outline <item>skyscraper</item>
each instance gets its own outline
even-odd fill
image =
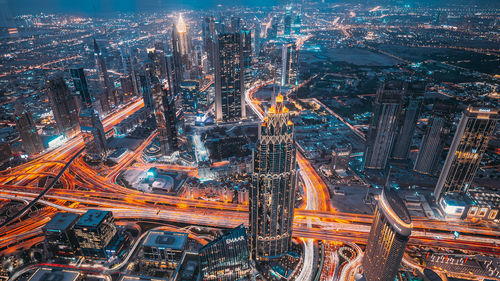
[[[408,85],[404,95],[401,113],[399,117],[399,127],[394,142],[392,153],[392,158],[404,160],[408,158],[411,145],[424,97],[425,93],[426,85],[425,81],[411,81]]]
[[[433,105],[432,115],[428,123],[420,145],[419,150],[414,167],[414,171],[424,174],[435,175],[438,167],[447,137],[450,132],[451,121],[452,117],[451,111],[452,107],[444,103],[437,103]]]
[[[139,77],[141,92],[143,99],[144,103],[144,107],[150,109],[148,110],[153,110],[154,108],[154,103],[151,86],[150,78],[147,73],[144,70],[139,76]]]
[[[130,50],[128,49],[123,49],[122,52],[122,61],[124,69],[124,73],[130,75],[132,80],[133,92],[135,96],[139,96],[139,86],[137,82],[137,77],[135,68],[134,57],[130,54]]]
[[[197,81],[191,80],[186,80],[181,83],[180,89],[181,87],[181,93],[182,105],[184,113],[196,114],[197,113],[198,106],[199,84]]]
[[[384,83],[379,87],[373,108],[373,112],[371,118],[366,143],[366,149],[364,155],[364,169],[384,169],[391,150],[399,116],[401,104],[401,99],[404,92],[404,84],[402,81],[392,80]]]
[[[33,119],[31,112],[25,109],[21,103],[16,103],[15,108],[15,118],[16,128],[19,133],[20,137],[22,141],[22,146],[25,152],[31,155],[43,151],[44,147],[40,136],[37,131],[36,125]]]
[[[176,124],[176,119],[175,100],[162,86],[155,76],[153,79],[157,79],[153,83],[153,94],[155,109],[155,115],[157,124],[159,141],[161,153],[164,155],[168,155],[178,149],[178,142]]]
[[[250,83],[252,76],[251,68],[252,64],[252,34],[251,30],[245,29],[243,29],[239,32],[241,32],[241,42],[242,40],[241,47],[242,49],[243,63],[244,79],[245,83]]]
[[[106,136],[100,119],[98,114],[96,110],[91,107],[81,109],[79,115],[81,132],[86,149],[86,154],[91,158],[97,160],[101,160],[106,156],[107,150],[107,145]]]
[[[79,67],[81,68],[74,68],[70,69],[70,73],[73,80],[74,85],[76,92],[80,97],[81,103],[82,101],[82,106],[86,108],[94,106],[93,105],[93,99],[89,91],[88,86],[83,68]]]
[[[287,43],[282,45],[282,59],[281,82],[281,86],[297,86],[298,82],[297,77],[298,79],[297,71],[298,73],[298,54],[295,43]]]
[[[214,67],[215,50],[216,44],[215,46],[216,35],[215,18],[213,17],[205,17],[202,25],[203,47],[204,51],[206,52],[210,67]]]
[[[233,229],[216,238],[201,248],[199,252],[201,264],[202,280],[207,281],[224,281],[247,280],[250,274],[251,269],[250,264],[250,257],[248,245],[248,239],[245,227],[241,225]]]
[[[112,99],[114,87],[110,81],[105,62],[101,51],[100,50],[95,38],[93,39],[94,46],[94,55],[96,68],[101,86],[101,93],[100,98],[101,106],[104,112],[107,113],[111,110],[110,102]]]
[[[252,187],[250,192],[249,221],[251,259],[256,260],[264,260],[279,257],[288,251],[291,243],[293,218],[294,214],[296,178],[297,177],[296,158],[296,149],[294,144],[293,133],[294,126],[290,119],[290,115],[283,103],[283,96],[279,95],[276,98],[276,105],[270,108],[268,115],[259,128],[259,137],[256,149],[253,153],[253,172],[251,178]]]
[[[69,138],[74,136],[79,131],[78,111],[74,97],[61,76],[56,76],[47,81],[48,92],[48,96],[59,133],[64,135]]]
[[[246,116],[245,106],[244,85],[244,72],[241,39],[240,33],[226,33],[218,35],[218,52],[216,52],[215,83],[215,106],[216,120],[219,122],[235,121]]]
[[[266,33],[267,39],[275,39],[277,38],[278,28],[278,21],[276,17],[274,15],[273,18],[271,20],[271,26],[267,28]]]
[[[236,32],[240,32],[241,28],[241,18],[235,16],[231,18],[231,32],[236,33]]]
[[[292,14],[292,8],[291,6],[287,6],[286,8],[284,20],[284,35],[287,36],[291,35]]]
[[[412,227],[412,223],[410,215],[404,203],[398,196],[395,191],[387,187],[383,191],[379,198],[369,236],[364,256],[362,261],[363,273],[367,281],[384,281],[395,280],[405,249],[407,243],[411,234]]]
[[[495,128],[500,113],[500,109],[476,107],[469,106],[463,114],[458,125],[443,168],[439,177],[434,193],[436,201],[440,199],[445,193],[466,193],[479,167],[483,155],[487,147],[490,138]]]
[[[192,51],[192,45],[191,38],[189,34],[189,30],[187,25],[185,23],[181,13],[179,17],[178,22],[173,26],[172,35],[172,42],[173,54],[176,60],[180,61],[182,66],[183,70],[190,70],[192,66],[192,57],[191,59]]]
[[[300,35],[301,31],[301,19],[299,14],[297,14],[292,25],[293,32],[297,35]]]

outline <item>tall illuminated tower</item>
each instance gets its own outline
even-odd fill
[[[33,154],[41,152],[44,148],[42,143],[41,138],[37,131],[36,125],[33,119],[31,112],[25,109],[21,103],[17,103],[15,106],[15,118],[16,128],[19,133],[22,143],[23,149],[29,154]]]
[[[250,83],[252,76],[251,78],[252,72],[251,73],[252,57],[252,31],[247,29],[243,29],[239,32],[241,32],[241,48],[242,48],[244,79],[245,83]]]
[[[241,39],[241,34],[239,33],[224,33],[218,35],[218,52],[216,52],[215,83],[215,106],[216,120],[219,122],[236,121],[246,116],[245,106],[244,85],[244,74],[243,59]]]
[[[103,56],[95,39],[95,37],[93,41],[94,45],[94,51],[95,63],[100,82],[102,89],[100,100],[103,111],[107,113],[111,110],[110,103],[111,98],[113,95],[113,87],[110,81],[105,62]]]
[[[397,123],[401,106],[401,101],[404,90],[404,82],[394,80],[383,83],[378,90],[373,109],[372,117],[371,117],[364,156],[364,168],[380,170],[385,168],[392,146],[394,137],[397,127]]]
[[[250,194],[249,221],[251,259],[256,260],[264,260],[279,257],[288,251],[291,243],[295,198],[295,190],[297,173],[296,162],[296,150],[293,137],[294,126],[290,119],[290,115],[283,103],[283,96],[279,95],[276,98],[276,105],[270,108],[268,115],[259,128],[259,137],[256,149],[253,153],[253,161],[252,186]]]
[[[392,158],[401,160],[408,159],[410,149],[412,142],[425,93],[426,85],[425,81],[414,81],[409,83],[404,95],[401,113],[399,119],[399,127],[396,135],[392,152]]]
[[[192,50],[192,43],[191,38],[189,34],[189,30],[181,14],[179,17],[178,22],[173,26],[172,35],[172,43],[173,53],[174,57],[181,62],[184,69],[187,70],[191,69],[192,65],[192,60],[191,56]]]
[[[362,261],[363,273],[367,281],[384,281],[395,280],[405,249],[407,243],[411,234],[412,227],[412,223],[410,215],[404,203],[392,189],[386,187],[379,198],[369,236],[367,243],[366,250]]]
[[[214,68],[215,47],[216,33],[215,18],[211,16],[212,17],[208,17],[204,18],[202,25],[203,47],[205,52],[206,52],[210,67]]]
[[[61,76],[56,76],[47,81],[48,93],[48,98],[50,102],[55,121],[60,134],[62,134],[69,138],[74,136],[79,130],[78,112],[75,100],[64,80]]]
[[[443,103],[437,103],[433,105],[432,115],[428,122],[425,132],[420,145],[419,150],[414,166],[414,171],[422,174],[435,175],[438,167],[447,137],[450,132],[450,129],[452,121],[451,106]]]
[[[479,167],[483,155],[487,147],[490,138],[495,128],[500,113],[500,109],[475,107],[469,106],[463,114],[458,125],[443,168],[437,183],[434,193],[436,201],[440,199],[445,193],[466,193]]]
[[[298,54],[295,43],[287,43],[282,46],[282,59],[281,82],[281,86],[298,86],[298,74],[297,76],[298,68]]]

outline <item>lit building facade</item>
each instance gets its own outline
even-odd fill
[[[96,40],[94,38],[93,42],[94,46],[94,52],[95,64],[101,86],[101,90],[100,100],[103,111],[107,113],[111,110],[110,101],[112,100],[113,92],[114,88],[110,80],[104,58],[100,50]]]
[[[173,269],[177,268],[181,260],[186,244],[188,237],[188,233],[164,231],[158,230],[150,230],[145,236],[141,245],[139,256],[141,262],[148,266],[160,269]]]
[[[434,193],[437,202],[443,194],[453,193],[466,194],[480,164],[483,155],[487,147],[490,138],[494,130],[499,117],[500,110],[492,108],[482,108],[469,106],[463,114],[460,120],[442,170],[439,177]]]
[[[251,68],[252,64],[252,31],[247,29],[243,29],[242,31],[241,29],[241,44],[243,60],[243,64],[244,80],[247,84],[244,86],[248,86],[252,79],[252,72]]]
[[[45,244],[48,251],[53,257],[64,258],[73,258],[77,256],[79,246],[73,227],[79,218],[79,214],[60,212],[55,214],[51,221],[42,227],[45,238]]]
[[[372,169],[379,170],[385,168],[390,154],[396,129],[401,106],[401,99],[404,92],[404,82],[392,80],[384,83],[378,89],[369,126],[366,142],[366,149],[364,155],[364,169]]]
[[[281,81],[281,86],[298,86],[298,54],[295,43],[287,43],[283,44],[282,51],[282,60]]]
[[[363,274],[367,281],[382,281],[395,280],[405,249],[407,243],[411,234],[412,227],[412,223],[410,215],[404,203],[398,196],[395,191],[385,187],[378,200],[378,203],[375,211],[374,220],[371,227],[364,256],[362,260]]]
[[[107,259],[106,248],[117,232],[116,226],[114,222],[114,218],[111,211],[104,211],[91,209],[81,216],[74,226],[74,229],[81,252],[82,256],[92,259]]]
[[[76,103],[74,97],[61,76],[56,76],[47,81],[48,93],[48,98],[50,102],[55,121],[60,134],[62,134],[68,138],[74,137],[79,130],[78,112]]]
[[[422,139],[414,166],[414,171],[423,174],[436,175],[446,141],[450,132],[450,128],[452,121],[452,113],[451,111],[452,107],[443,103],[437,103],[433,106],[432,115],[428,122],[424,135]]]
[[[184,113],[197,114],[198,110],[199,82],[192,80],[186,80],[181,83],[180,88],[182,103]]]
[[[16,103],[15,108],[15,120],[16,128],[22,141],[22,145],[25,152],[29,154],[35,154],[43,151],[44,147],[40,136],[37,131],[37,128],[32,115],[30,111],[26,110],[21,103]]]
[[[222,281],[245,280],[249,280],[249,276],[251,271],[250,260],[250,255],[248,245],[248,239],[245,227],[241,225],[233,229],[218,237],[200,249],[199,253],[201,264],[202,280],[207,281]]]
[[[176,58],[176,59],[180,61],[184,70],[190,70],[193,64],[192,59],[192,43],[191,38],[189,33],[189,29],[184,20],[181,14],[177,23],[173,25],[172,36],[172,40],[173,54]]]
[[[215,83],[215,107],[216,121],[221,122],[236,121],[246,116],[245,106],[244,85],[244,73],[242,49],[241,38],[241,34],[239,33],[224,33],[218,35],[218,52],[216,52]]]
[[[418,119],[421,109],[425,93],[426,85],[425,81],[413,81],[408,83],[402,100],[403,100],[399,121],[399,126],[395,138],[392,153],[392,158],[402,160],[408,159],[410,150]]]
[[[291,35],[292,17],[292,8],[291,6],[287,6],[286,8],[284,20],[284,35],[287,36]]]
[[[257,148],[253,153],[253,161],[252,186],[250,192],[250,209],[249,223],[251,259],[256,260],[264,260],[279,257],[288,251],[291,243],[295,198],[295,190],[297,173],[296,162],[296,150],[293,138],[294,126],[290,119],[290,115],[283,103],[283,97],[279,94],[276,99],[276,105],[270,108],[268,115],[259,128],[259,138],[257,144]]]
[[[343,172],[347,171],[349,167],[350,157],[351,153],[351,149],[352,149],[350,145],[346,145],[344,146],[340,146],[335,148],[332,152],[332,171]]]

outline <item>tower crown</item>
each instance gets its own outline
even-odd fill
[[[186,33],[187,31],[187,25],[186,25],[184,20],[182,16],[182,14],[180,14],[178,21],[176,25],[177,32],[180,33]]]

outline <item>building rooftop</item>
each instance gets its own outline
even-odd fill
[[[79,216],[78,214],[63,212],[59,212],[54,215],[54,216],[43,228],[43,229],[48,230],[65,230],[69,228],[78,220]]]
[[[408,236],[411,234],[412,224],[411,217],[407,208],[401,198],[397,195],[396,191],[391,188],[386,187],[383,191],[379,201],[379,205],[381,210],[391,224],[396,230],[396,231],[402,235]]]
[[[162,249],[183,250],[188,238],[188,233],[176,232],[155,230],[149,231],[144,239],[143,246],[148,247],[153,247]]]
[[[81,217],[76,224],[80,226],[87,227],[91,227],[99,225],[110,211],[104,211],[92,209],[91,209],[81,216]]]
[[[172,279],[165,278],[161,278],[146,276],[138,276],[124,275],[120,277],[119,281],[169,281]]]
[[[35,272],[28,280],[29,281],[73,281],[77,280],[80,275],[81,274],[77,271],[68,270],[64,269],[63,270],[59,269],[51,268],[38,268]]]

